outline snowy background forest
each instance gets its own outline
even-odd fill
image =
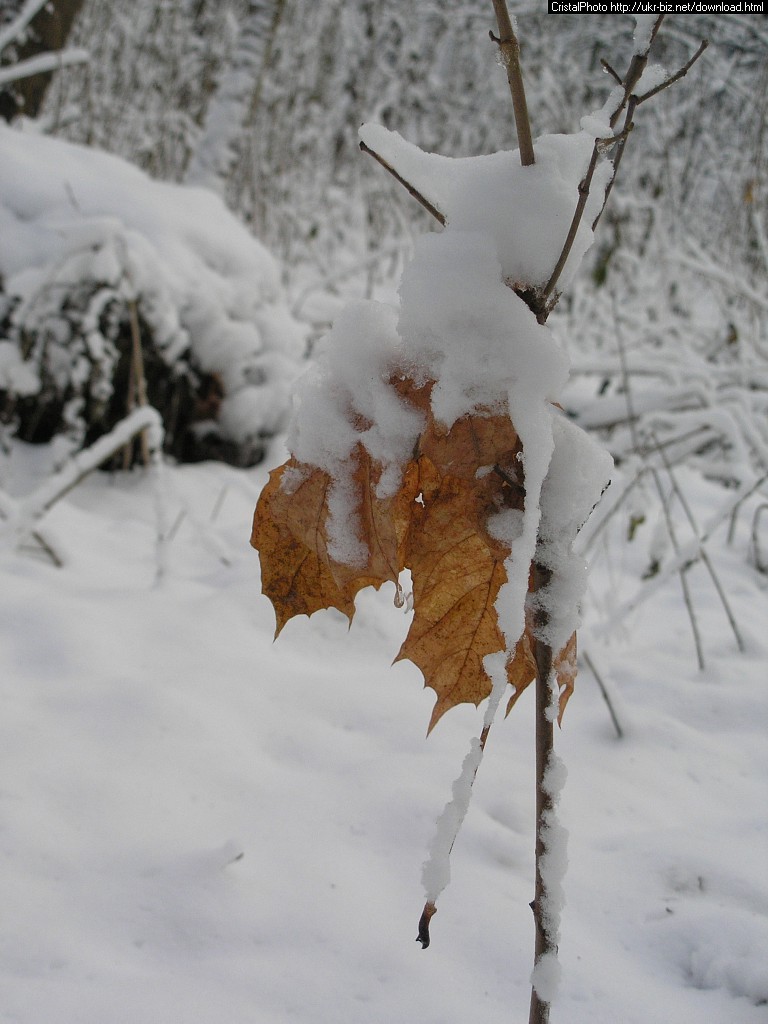
[[[353,0],[136,0],[128,6],[93,0],[0,0],[0,845],[0,1018],[24,1024],[158,1022],[498,1022],[525,1019],[531,976],[534,812],[532,693],[492,734],[426,953],[413,942],[423,901],[421,864],[483,708],[457,707],[424,739],[434,696],[411,663],[392,664],[408,625],[390,586],[360,597],[353,627],[332,610],[291,622],[273,645],[274,613],[260,589],[258,557],[248,544],[253,508],[270,470],[286,458],[285,434],[296,384],[346,303],[365,298],[393,304],[416,239],[436,224],[358,145],[358,126],[377,121],[428,151],[461,158],[516,148],[507,81],[487,32],[495,27],[489,0]],[[564,411],[614,455],[613,483],[578,541],[592,568],[580,635],[580,676],[556,743],[569,772],[559,811],[570,836],[560,957],[564,976],[551,1019],[572,1024],[751,1024],[768,1020],[768,705],[768,21],[759,15],[668,16],[652,59],[674,72],[708,39],[709,48],[684,78],[641,107],[595,243],[548,323],[572,364]],[[549,15],[540,1],[514,4],[534,135],[575,132],[614,84],[600,59],[623,71],[633,49],[631,17]]]

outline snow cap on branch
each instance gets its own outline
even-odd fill
[[[569,135],[544,135],[535,141],[536,164],[523,168],[517,151],[505,151],[485,156],[453,158],[427,153],[380,125],[364,124],[359,132],[361,140],[443,214],[452,229],[485,232],[494,239],[504,278],[511,283],[532,287],[546,285],[562,249],[578,198],[578,189],[589,164],[595,137],[591,130]],[[572,279],[593,239],[591,225],[600,210],[612,168],[607,162],[597,168],[583,220],[558,285],[564,289]]]

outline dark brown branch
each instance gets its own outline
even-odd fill
[[[418,930],[417,941],[421,943],[422,949],[428,948],[431,942],[429,928],[431,919],[437,911],[436,906],[432,901],[426,902],[419,921]]]
[[[615,81],[618,85],[623,85],[623,82],[621,78],[618,74],[613,68],[605,59],[601,58],[600,63],[603,68]]]
[[[427,900],[419,920],[417,937],[416,941],[420,942],[423,950],[428,948],[431,942],[430,931],[430,925],[431,919],[437,912],[436,904],[432,901]],[[491,726],[491,723],[484,726],[479,738],[480,748],[482,752],[484,752]],[[479,763],[474,772],[470,785],[473,786],[476,779]],[[450,858],[452,852],[456,837],[455,833],[448,854]]]
[[[497,43],[506,72],[512,99],[519,150],[522,166],[534,165],[535,159],[527,103],[519,56],[519,44],[512,25],[505,0],[493,0],[493,4],[499,31],[498,38],[491,32],[491,39]]]
[[[546,771],[554,748],[554,723],[548,715],[551,699],[551,680],[553,668],[553,651],[549,645],[537,638],[534,653],[536,664],[536,701],[535,724],[536,746],[536,790],[535,897],[531,905],[535,924],[535,966],[546,953],[557,953],[556,938],[548,928],[543,906],[548,895],[546,884],[542,874],[542,862],[546,849],[544,834],[547,821],[551,816],[554,806],[553,796],[544,783]],[[532,989],[528,1024],[548,1024],[550,1004],[541,1000],[534,985]],[[533,593],[540,593],[551,580],[552,570],[535,563],[533,578]],[[538,611],[535,625],[540,629],[546,626],[548,617],[546,611]]]
[[[601,676],[590,657],[586,651],[582,651],[581,656],[597,683],[604,701],[606,705],[618,738],[623,740],[624,732],[610,696],[609,692]]]
[[[578,187],[579,196],[566,239],[553,271],[541,295],[542,313],[544,317],[548,311],[546,307],[548,298],[552,295],[569,256],[579,228],[590,191],[592,179],[597,166],[599,154],[599,147],[596,140],[587,172]]]
[[[680,70],[659,86],[640,97],[636,96],[634,91],[647,65],[650,48],[660,28],[664,17],[662,13],[654,23],[648,48],[642,53],[634,54],[623,81],[606,61],[601,61],[603,66],[623,87],[624,95],[610,119],[611,128],[615,128],[624,113],[624,126],[616,137],[618,145],[613,162],[613,174],[607,186],[601,207],[592,224],[593,233],[608,202],[624,152],[628,136],[633,127],[632,119],[636,108],[640,103],[683,77],[709,44],[704,41],[695,55]],[[562,250],[548,282],[538,296],[538,308],[533,310],[542,323],[557,302],[555,289],[571,250],[583,217],[601,147],[605,146],[604,140],[596,140],[587,173],[579,186],[579,198]]]
[[[637,98],[637,106],[649,99],[684,77],[693,65],[701,56],[707,48],[709,44],[708,40],[703,40],[696,52],[684,66],[677,72],[660,84],[646,93]]]
[[[360,143],[360,149],[371,156],[395,178],[400,184],[404,186],[411,196],[419,202],[441,225],[445,226],[447,218],[412,185],[404,178],[382,157],[362,141]]]
[[[592,231],[594,232],[601,218],[606,207],[615,183],[616,178],[626,145],[626,140],[628,132],[632,124],[632,119],[637,104],[637,100],[635,96],[630,96],[626,112],[624,133],[624,137],[620,144],[613,161],[613,173],[610,180],[607,184],[601,207],[592,224]]]

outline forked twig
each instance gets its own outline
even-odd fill
[[[617,137],[618,145],[613,161],[613,174],[607,186],[601,207],[591,226],[594,231],[606,207],[633,123],[632,119],[637,106],[670,86],[684,76],[703,53],[709,43],[705,40],[684,67],[653,89],[639,97],[635,95],[635,90],[647,65],[650,48],[664,18],[663,13],[655,22],[647,48],[642,52],[634,55],[623,80],[606,61],[601,61],[602,66],[624,90],[622,98],[610,118],[611,128],[615,128],[622,114],[625,114],[623,128]],[[540,295],[541,308],[536,313],[544,321],[557,301],[556,287],[568,258],[584,214],[598,160],[600,148],[606,144],[601,140],[596,140],[587,171],[579,186],[579,199],[560,254],[549,280]]]
[[[637,98],[637,104],[638,106],[673,84],[683,78],[707,48],[709,44],[709,40],[703,40],[696,52],[683,67],[657,86]]]

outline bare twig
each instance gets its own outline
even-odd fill
[[[33,540],[38,544],[41,549],[47,556],[55,568],[63,568],[65,563],[60,553],[56,551],[52,544],[48,541],[40,530],[33,530],[30,535]]]
[[[600,63],[603,68],[614,80],[618,85],[623,85],[623,82],[620,76],[604,58],[600,58]]]
[[[400,184],[404,186],[411,196],[417,200],[440,224],[444,226],[447,218],[412,185],[395,170],[388,162],[365,143],[361,141],[359,145],[361,150],[370,155],[396,179]]]
[[[764,512],[768,511],[768,503],[761,503],[755,510],[753,517],[751,532],[751,547],[752,555],[755,567],[760,573],[768,573],[768,562],[762,556],[762,552],[760,547],[759,530],[760,520]]]
[[[630,378],[627,365],[624,341],[614,297],[614,314],[615,330],[624,392],[627,406],[628,422],[634,448],[639,452],[640,444],[633,402]],[[682,566],[678,572],[684,601],[690,621],[699,668],[703,670],[705,666],[701,637],[686,574],[687,569]],[[676,556],[680,550],[672,518],[668,500],[657,471],[654,467],[649,467],[660,501],[668,534]]]
[[[706,42],[702,43],[697,52],[681,69],[660,86],[639,98],[633,93],[647,65],[650,48],[665,16],[661,14],[654,23],[648,46],[644,51],[633,56],[623,80],[605,60],[601,62],[604,68],[623,88],[623,96],[610,118],[610,127],[615,128],[624,113],[623,128],[617,137],[618,145],[613,161],[613,174],[607,186],[601,207],[591,226],[594,231],[604,211],[613,187],[629,134],[633,125],[632,118],[638,104],[682,78],[706,48]],[[562,250],[548,282],[540,294],[540,307],[536,312],[540,320],[545,320],[557,301],[556,286],[569,255],[584,214],[599,156],[602,140],[596,140],[587,173],[579,186],[579,198]]]
[[[709,574],[730,625],[740,652],[744,653],[746,649],[742,636],[726,594],[706,549],[702,547],[700,557]],[[666,453],[659,444],[653,432],[651,437],[668,475],[674,491],[679,500],[694,535],[698,537],[698,527],[689,504],[678,482]]]
[[[651,579],[646,582],[633,597],[629,599],[616,609],[609,619],[594,630],[595,635],[606,635],[624,620],[630,614],[655,595],[672,575],[683,569],[688,569],[700,559],[702,551],[716,529],[732,516],[737,508],[768,481],[768,473],[749,484],[742,485],[723,507],[710,521],[699,537],[684,545],[674,559],[667,564]]]
[[[506,0],[492,0],[499,31],[498,37],[491,33],[491,39],[498,44],[502,62],[506,71],[512,99],[521,162],[523,166],[534,165],[535,158],[525,92],[519,56],[519,45],[506,4]]]
[[[637,105],[641,104],[653,97],[676,82],[684,77],[693,65],[701,56],[707,48],[709,44],[708,40],[703,40],[696,52],[683,67],[659,85],[638,97],[637,98]]]
[[[581,656],[597,683],[604,701],[607,707],[618,738],[621,739],[624,737],[624,731],[619,719],[607,688],[592,659],[586,651],[582,650]]]
[[[535,645],[536,681],[535,741],[536,745],[536,800],[535,895],[531,904],[535,925],[535,966],[546,954],[557,954],[557,937],[545,908],[549,893],[542,869],[547,847],[545,835],[547,823],[551,818],[554,808],[553,796],[545,784],[545,776],[554,748],[554,722],[549,715],[553,669],[553,651],[549,645],[537,638]],[[548,1024],[550,1004],[541,999],[535,985],[532,987],[529,1014],[529,1024]],[[551,580],[552,570],[535,563],[533,575],[534,594],[544,589]],[[536,625],[542,629],[548,620],[546,612],[538,611]]]
[[[541,303],[542,309],[547,315],[554,304],[547,309],[548,300],[553,294],[560,276],[569,256],[579,228],[590,192],[591,183],[596,169],[599,156],[599,147],[596,140],[593,150],[587,172],[578,187],[579,197],[566,238],[559,256],[551,275],[541,294]]]
[[[615,183],[617,173],[626,147],[627,135],[629,129],[633,124],[632,119],[637,103],[635,96],[630,96],[628,100],[624,125],[623,138],[618,147],[613,162],[613,172],[611,178],[606,187],[602,205],[592,224],[592,230],[595,231],[606,207]]]

